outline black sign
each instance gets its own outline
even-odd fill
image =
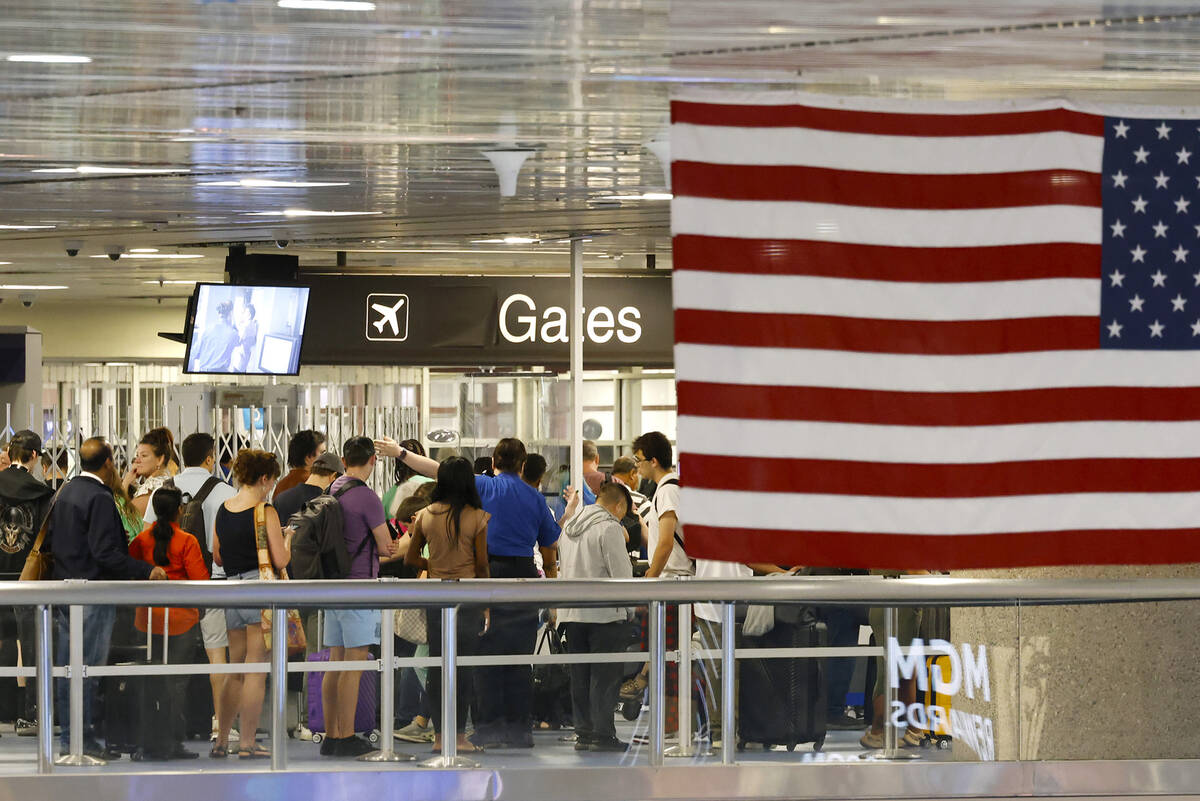
[[[368,364],[463,367],[547,365],[560,367],[569,363],[569,279],[556,277],[465,278],[430,276],[339,276],[309,280],[312,290],[301,357],[301,364]],[[586,367],[672,367],[673,321],[670,275],[642,277],[584,279],[584,359]]]

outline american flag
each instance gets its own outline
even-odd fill
[[[691,557],[845,567],[937,568],[1200,561],[1200,357],[1200,228],[1200,120],[1107,116],[1056,106],[961,108],[911,102],[901,111],[786,94],[686,95],[672,103],[674,279],[677,382],[685,538]]]

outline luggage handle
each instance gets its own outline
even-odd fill
[[[146,654],[146,661],[150,662],[152,658],[153,607],[147,607],[148,616],[147,625]],[[164,641],[164,651],[162,660],[162,664],[168,664],[168,642],[169,620],[169,607],[164,607],[164,621],[162,634]]]

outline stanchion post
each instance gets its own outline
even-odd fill
[[[456,718],[457,713],[456,692],[457,608],[449,605],[441,610],[442,636],[442,661],[441,735],[442,753],[422,763],[425,767],[444,768],[478,768],[478,762],[457,755],[457,738],[458,734]]]
[[[665,690],[665,640],[666,619],[664,602],[651,600],[648,613],[650,674],[649,679],[650,715],[649,762],[652,767],[661,767],[664,763],[664,735],[666,712],[665,706],[667,702]]]
[[[271,622],[271,690],[270,694],[271,710],[271,768],[275,771],[287,770],[286,698],[287,682],[287,610],[279,607],[272,607]],[[251,739],[255,735],[250,733]]]
[[[709,755],[711,751],[706,743],[694,744],[692,726],[692,670],[691,649],[692,607],[691,603],[679,603],[678,608],[678,635],[679,653],[678,690],[679,718],[678,728],[679,744],[664,751],[666,757],[686,758]]]
[[[84,684],[83,621],[84,606],[78,605],[70,605],[69,610],[69,709],[70,732],[69,754],[58,758],[55,764],[66,766],[83,766],[90,767],[107,765],[106,761],[83,753],[84,735]]]
[[[731,765],[735,763],[736,726],[735,719],[735,673],[736,669],[735,638],[736,631],[735,604],[730,602],[722,605],[722,631],[721,678],[722,700],[721,706],[722,736],[721,757],[723,765]]]
[[[395,752],[393,734],[395,726],[395,708],[394,683],[395,673],[394,612],[390,609],[381,610],[381,689],[380,696],[381,700],[380,721],[381,750],[359,757],[359,761],[370,762],[391,762],[414,761],[415,757],[408,754],[399,754]],[[386,581],[395,579],[380,579]]]
[[[51,774],[54,761],[53,746],[53,658],[52,635],[52,607],[45,605],[41,605],[36,608],[36,682],[38,737],[38,774]]]
[[[898,746],[898,727],[892,724],[891,719],[893,706],[898,697],[898,687],[894,686],[891,680],[893,672],[890,658],[891,642],[897,641],[898,619],[898,611],[896,607],[886,607],[884,611],[884,647],[889,656],[885,661],[884,666],[888,673],[884,683],[885,690],[884,729],[884,751],[874,754],[868,753],[862,757],[894,761],[917,759],[919,755],[902,751]],[[901,647],[909,647],[912,643],[897,643]],[[922,664],[918,669],[927,669]]]

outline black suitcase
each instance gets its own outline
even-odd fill
[[[825,742],[827,706],[823,658],[789,658],[757,659],[742,659],[738,699],[738,749],[743,750],[747,743],[758,743],[766,750],[776,745],[784,745],[791,752],[797,744],[812,742],[814,751],[820,751]],[[817,621],[810,609],[797,613],[796,608],[777,607],[775,628],[761,637],[744,636],[743,648],[776,648],[821,647],[828,645],[825,623]]]
[[[103,678],[105,705],[103,733],[108,750],[128,754],[135,761],[146,759],[168,759],[176,743],[173,728],[176,712],[175,701],[169,689],[167,676],[112,676]],[[128,664],[151,664],[145,660]]]

